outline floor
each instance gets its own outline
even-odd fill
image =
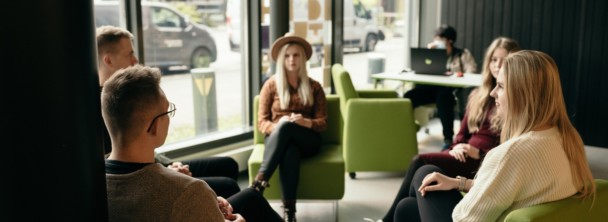
[[[393,173],[372,172],[366,173],[358,173],[356,179],[351,179],[345,173],[345,194],[342,200],[336,201],[299,201],[297,207],[297,213],[298,221],[303,222],[323,222],[338,221],[342,222],[375,221],[381,218],[389,207],[402,181],[405,172]],[[441,127],[438,119],[434,118],[428,124],[430,133],[426,134],[423,129],[418,132],[419,148],[420,153],[439,151],[442,144]],[[589,163],[595,178],[608,179],[608,148],[586,147]],[[280,201],[271,199],[270,203],[277,212],[282,212]],[[239,184],[243,187],[246,187],[248,183],[246,173],[244,173],[239,180]],[[456,128],[460,123],[455,123]]]

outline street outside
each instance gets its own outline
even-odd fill
[[[242,128],[242,116],[246,112],[243,100],[244,89],[242,69],[246,68],[242,65],[240,52],[232,52],[229,47],[227,29],[223,26],[212,28],[218,51],[218,60],[209,66],[215,70],[215,79],[217,100],[217,112],[220,130],[225,130],[233,128]],[[185,73],[173,73],[163,76],[161,84],[169,100],[176,104],[177,110],[176,115],[172,119],[168,143],[177,140],[193,136],[194,117],[192,75],[188,72]],[[368,57],[385,56],[385,72],[398,72],[404,68],[404,39],[388,37],[383,41],[379,41],[374,52],[345,52],[343,59],[343,65],[349,72],[356,88],[360,89],[373,87],[372,83],[368,81]],[[321,68],[314,68],[309,71],[312,77],[321,82]]]

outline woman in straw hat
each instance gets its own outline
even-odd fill
[[[300,159],[316,155],[320,151],[321,139],[320,132],[326,129],[326,119],[327,115],[325,94],[320,83],[308,77],[306,63],[312,54],[312,47],[306,40],[291,33],[287,33],[273,43],[271,50],[271,59],[276,62],[276,73],[265,82],[260,92],[260,100],[258,116],[258,129],[265,134],[265,147],[263,161],[251,187],[261,192],[268,186],[268,182],[279,165],[281,166],[279,173],[282,190],[284,217],[285,221],[296,221],[295,215],[296,209],[296,194],[299,176]]]

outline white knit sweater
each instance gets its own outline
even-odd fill
[[[453,221],[501,221],[513,210],[565,198],[574,195],[577,191],[574,185],[568,160],[563,148],[561,136],[556,127],[546,130],[529,132],[508,141],[491,150],[486,156],[478,172],[473,186],[455,208],[452,214]]]

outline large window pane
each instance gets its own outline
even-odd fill
[[[345,67],[349,72],[356,88],[360,89],[373,87],[373,83],[369,74],[380,72],[399,72],[405,68],[405,46],[403,21],[404,9],[404,1],[354,0],[344,0],[344,48],[343,63]],[[384,86],[391,89],[396,87],[401,83],[397,82],[385,82]]]
[[[240,49],[233,47],[235,42],[240,42],[240,34],[236,34],[226,24],[240,24],[240,17],[234,15],[226,20],[226,1],[165,1],[161,2],[141,1],[142,28],[144,55],[140,63],[160,68],[164,74],[161,85],[169,100],[176,104],[177,109],[176,116],[172,118],[166,144],[195,139],[203,141],[239,134],[249,129],[244,117],[247,113],[244,109],[244,81]],[[95,2],[96,26],[105,25],[119,26],[119,2],[115,1]]]
[[[330,62],[331,46],[331,14],[329,14],[331,5],[331,0],[291,0],[289,6],[289,31],[300,37],[304,38],[312,45],[313,53],[307,64],[308,72],[309,76],[321,83],[327,93],[329,93],[331,87],[330,82],[330,72],[331,66]],[[262,11],[261,28],[263,41],[266,41],[270,23],[270,0],[265,0],[261,2],[262,6]],[[264,55],[263,67],[266,67],[270,58]],[[263,43],[263,52],[267,51],[271,43],[267,44]],[[274,73],[269,73],[265,71],[268,76]]]

